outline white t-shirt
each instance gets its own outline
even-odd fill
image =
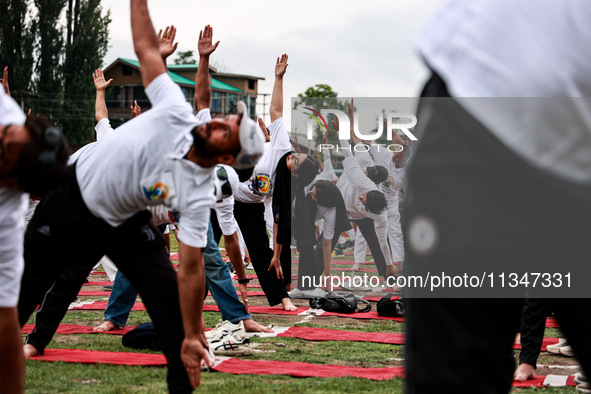
[[[179,211],[181,218],[179,226],[179,240],[192,247],[206,247],[210,208],[215,202],[213,191],[213,174],[215,167],[203,168],[184,158],[193,144],[191,130],[210,118],[208,109],[195,117],[179,86],[174,83],[167,74],[163,74],[152,81],[145,91],[152,104],[152,109],[122,125],[111,135],[82,153],[77,162],[77,178],[84,201],[92,213],[113,226],[118,226],[147,206],[161,204]]]
[[[233,196],[229,196],[231,197],[224,198],[221,202],[217,202],[214,207],[219,225],[222,232],[224,236],[228,236],[233,234],[237,231],[238,227],[237,223],[234,217],[234,200]]]
[[[397,168],[395,163],[392,160],[393,156],[393,152],[391,152],[385,147],[372,143],[370,147],[370,152],[376,165],[382,166],[386,168],[388,172],[388,179],[380,184],[380,190],[385,196],[388,203],[388,208],[392,210],[394,206],[398,210],[398,198],[399,190],[404,187],[406,172],[405,167]]]
[[[257,203],[262,202],[265,197],[272,196],[275,182],[276,170],[278,162],[286,153],[291,152],[292,147],[287,131],[285,127],[283,118],[279,118],[270,124],[268,128],[270,135],[270,146],[264,152],[254,169],[253,174],[249,180],[241,183],[238,191],[234,194],[234,198],[238,201],[246,203]]]
[[[373,219],[377,237],[387,265],[391,265],[392,262],[387,239],[388,225],[387,210],[384,210],[381,214],[377,215],[367,211],[359,199],[360,195],[366,192],[374,190],[379,191],[377,185],[374,183],[365,175],[355,157],[351,155],[346,155],[347,157],[342,162],[344,170],[342,175],[337,183],[337,185],[343,197],[348,216],[352,220],[367,218]]]
[[[96,135],[97,141],[88,144],[84,146],[79,149],[69,157],[68,161],[68,165],[72,165],[85,150],[90,148],[94,144],[113,132],[114,131],[110,124],[109,118],[102,118],[95,126]]]
[[[0,308],[11,308],[17,306],[20,289],[20,284],[24,265],[23,254],[23,243],[25,223],[25,215],[29,201],[29,195],[25,193],[2,187],[0,191]],[[16,102],[5,93],[4,89],[0,86],[0,128],[9,124],[22,125],[25,121],[25,115]]]
[[[331,239],[331,241],[334,236],[334,232],[336,223],[336,207],[325,207],[317,204],[316,219],[316,223],[322,219],[324,220],[323,235],[323,239]]]
[[[524,1],[502,0],[453,0],[446,3],[429,20],[418,44],[421,54],[429,65],[444,79],[451,94],[459,99],[463,106],[477,118],[506,145],[531,163],[567,179],[587,183],[591,182],[591,76],[591,48],[588,41],[591,36],[591,3],[583,0],[548,0]],[[501,97],[505,99],[470,99],[474,97],[483,98]],[[536,99],[550,97],[563,99]]]
[[[337,176],[333,166],[332,164],[330,150],[326,149],[325,151],[324,149],[323,171],[318,175],[322,177],[321,179],[329,181],[338,180],[338,176]]]

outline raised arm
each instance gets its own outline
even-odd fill
[[[134,118],[140,115],[141,113],[141,107],[138,105],[136,100],[134,100],[134,106],[130,106],[132,118]]]
[[[106,81],[103,72],[100,68],[96,69],[93,75],[94,84],[96,89],[95,110],[95,118],[98,123],[101,119],[108,118],[108,112],[105,100],[105,89],[109,86],[113,79]]]
[[[314,150],[313,153],[319,165],[320,172],[322,173],[324,170],[324,166],[322,162],[319,157],[318,152],[317,150]]]
[[[214,44],[212,44],[213,29],[210,25],[206,25],[203,31],[200,31],[198,44],[199,60],[199,64],[197,73],[195,95],[195,101],[198,111],[207,108],[209,108],[211,96],[211,88],[209,78],[209,57],[216,49],[220,42],[219,40]]]
[[[176,51],[178,44],[174,42],[176,34],[176,29],[173,25],[165,27],[164,33],[161,29],[158,34],[159,47],[159,51],[166,67],[166,59]]]
[[[349,141],[350,140],[339,140],[343,153],[344,157],[347,158],[351,156],[352,156],[351,147]],[[339,122],[338,117],[334,117],[336,118],[331,122],[337,134],[339,134],[340,126]],[[325,135],[325,145],[326,143],[326,133]]]
[[[270,142],[270,137],[265,124],[262,118],[259,117],[258,119],[258,123],[265,136],[265,138],[266,142]]]
[[[139,60],[143,84],[145,88],[156,78],[162,74],[166,73],[166,67],[159,50],[159,42],[153,27],[150,17],[147,5],[147,0],[131,0],[131,26],[135,52]]]
[[[301,153],[301,149],[298,143],[297,139],[297,135],[294,135],[294,146],[297,153]]]
[[[3,74],[3,78],[0,78],[0,82],[2,85],[6,93],[9,97],[11,96],[8,81],[8,67],[7,65],[4,69]]]
[[[288,54],[283,54],[281,58],[277,58],[275,69],[275,79],[270,107],[271,123],[283,116],[283,77],[286,71],[288,58]]]
[[[356,136],[356,135],[354,131],[354,99],[352,98],[350,102],[347,105],[348,112],[348,116],[350,120],[350,133],[352,138],[353,144],[353,146],[357,145],[360,142],[362,142],[360,138]]]

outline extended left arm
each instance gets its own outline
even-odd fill
[[[278,278],[283,279],[283,274],[280,262],[280,256],[282,248],[282,244],[278,244],[276,240],[276,236],[279,231],[278,224],[279,223],[275,222],[273,228],[273,232],[274,254],[271,263],[268,269],[270,271],[273,267],[276,271]]]
[[[181,349],[181,358],[193,387],[197,387],[200,382],[200,374],[201,363],[204,359],[209,366],[210,361],[207,350],[207,342],[204,335],[203,309],[205,292],[205,279],[203,253],[202,249],[189,246],[179,240],[180,265],[178,275],[179,298],[185,336]]]
[[[387,212],[384,212],[374,219],[374,224],[377,237],[380,244],[380,247],[387,265],[389,267],[392,263],[392,258],[388,242],[388,223]]]

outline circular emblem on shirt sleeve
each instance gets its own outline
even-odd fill
[[[258,191],[262,194],[269,194],[270,190],[270,181],[268,176],[264,175],[258,175],[256,184]]]
[[[388,177],[382,184],[383,186],[388,188],[392,186],[394,182],[393,181],[392,177],[389,174]]]
[[[151,201],[158,200],[166,199],[169,195],[169,187],[165,183],[159,182],[150,187],[143,187],[143,192],[147,199]]]
[[[439,241],[439,235],[437,227],[435,223],[431,218],[424,216],[417,216],[411,220],[408,233],[409,245],[414,253],[420,256],[426,256],[432,253]]]

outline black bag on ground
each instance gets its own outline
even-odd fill
[[[125,334],[122,338],[122,344],[127,347],[135,349],[149,349],[159,351],[161,351],[161,349],[154,326],[152,322],[148,322],[138,326],[134,329]]]
[[[402,299],[391,299],[391,296],[386,296],[379,301],[377,305],[377,312],[379,316],[390,317],[405,317],[405,307]]]
[[[321,298],[314,298],[310,299],[309,303],[312,308],[321,309],[328,312],[344,313],[367,312],[371,311],[371,306],[370,302],[351,294],[340,295],[336,294]],[[359,310],[358,301],[366,305],[363,308]]]

